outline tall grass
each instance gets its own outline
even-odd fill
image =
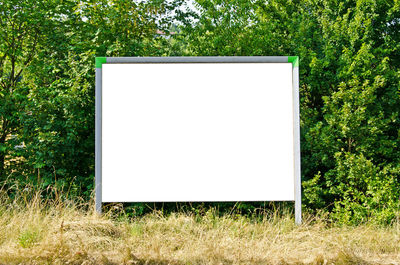
[[[203,214],[183,212],[166,215],[156,211],[143,217],[129,217],[121,211],[111,210],[101,216],[95,213],[93,202],[86,202],[64,199],[55,189],[53,199],[43,199],[43,191],[38,191],[31,187],[25,187],[12,199],[4,188],[0,192],[0,264],[180,264],[333,264],[400,264],[400,225],[396,223],[387,227],[380,227],[370,224],[363,224],[355,227],[345,226],[338,227],[327,223],[324,217],[306,216],[303,225],[295,226],[292,214],[279,212],[265,213],[264,218],[251,218],[233,213],[220,216],[212,208]]]

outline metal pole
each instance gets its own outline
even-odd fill
[[[102,212],[102,174],[101,170],[102,166],[102,152],[101,148],[102,130],[102,72],[102,68],[96,68],[95,83],[96,83],[95,88],[95,208],[98,213]]]
[[[300,112],[299,89],[299,68],[298,64],[293,67],[293,96],[294,100],[293,104],[294,110],[294,156],[295,188],[295,223],[300,225],[302,221],[301,200],[301,183],[300,150]]]

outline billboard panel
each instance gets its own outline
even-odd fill
[[[101,202],[156,202],[179,201],[295,201],[299,175],[299,163],[298,118],[298,88],[294,79],[294,66],[288,59],[267,61],[234,60],[241,57],[225,57],[225,61],[218,62],[218,57],[195,57],[191,60],[177,58],[171,60],[152,58],[142,61],[138,58],[107,58],[97,73],[97,97],[102,97],[97,107],[97,117],[101,116],[97,142],[98,157],[97,175],[101,174],[101,181],[96,181],[101,187]]]

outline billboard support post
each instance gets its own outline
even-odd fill
[[[102,67],[102,63],[106,61],[104,57],[97,57],[96,60],[95,85],[95,209],[98,213],[102,212],[102,154],[102,144],[101,146],[102,138]]]
[[[301,165],[300,156],[300,122],[299,89],[299,69],[298,58],[297,56],[294,63],[293,61],[293,91],[294,123],[294,164],[295,184],[294,182],[295,188],[295,224],[301,224],[302,220],[301,210],[301,172],[300,163]]]

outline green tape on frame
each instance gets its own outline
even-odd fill
[[[288,62],[291,63],[292,63],[293,67],[299,67],[299,57],[297,56],[288,56]]]
[[[106,63],[106,57],[96,57],[95,62],[96,68],[102,68],[102,64],[105,63]]]

